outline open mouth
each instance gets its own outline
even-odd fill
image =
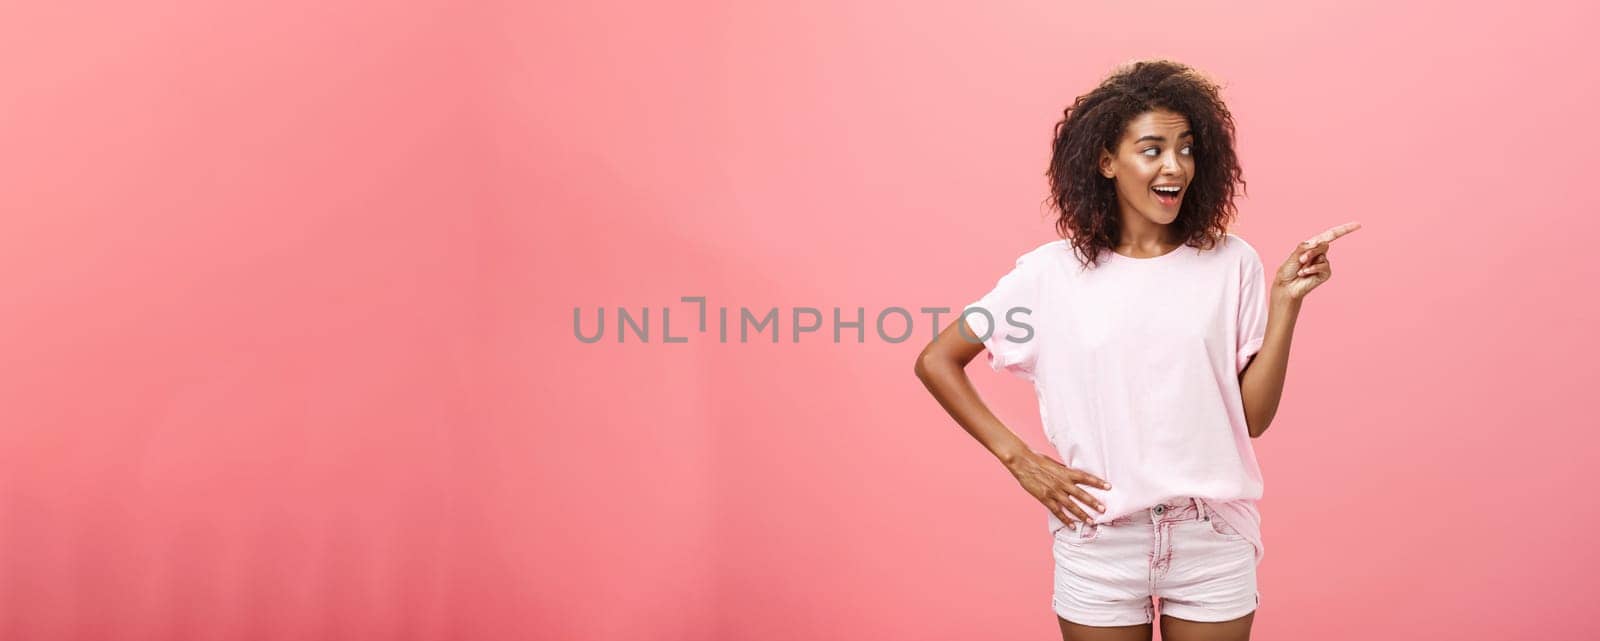
[[[1158,201],[1165,206],[1175,206],[1181,201],[1182,187],[1156,187],[1151,189]]]

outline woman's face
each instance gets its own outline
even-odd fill
[[[1156,224],[1165,225],[1175,220],[1194,174],[1193,137],[1186,116],[1165,110],[1152,110],[1139,115],[1129,122],[1117,146],[1116,154],[1102,150],[1099,165],[1103,176],[1114,179],[1122,217],[1141,216]],[[1177,187],[1176,193],[1164,193],[1160,188]]]

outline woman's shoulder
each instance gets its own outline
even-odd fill
[[[1224,234],[1222,242],[1218,242],[1217,253],[1242,264],[1254,263],[1260,266],[1261,262],[1260,255],[1256,248],[1242,237],[1231,232]]]
[[[1017,266],[1032,269],[1043,270],[1060,260],[1063,256],[1071,254],[1071,248],[1063,238],[1058,240],[1048,241],[1026,250],[1015,259]]]
[[[1070,253],[1071,248],[1066,239],[1054,239],[1056,240],[1047,241],[1031,249],[1024,254],[1026,256],[1040,256],[1057,257],[1064,252]]]
[[[1231,232],[1226,232],[1223,237],[1223,242],[1218,245],[1229,251],[1249,255],[1259,255],[1253,245],[1246,241],[1243,237]]]
[[[1042,274],[1062,274],[1070,276],[1083,273],[1083,267],[1077,257],[1074,246],[1066,239],[1056,239],[1040,244],[1019,257],[1019,264],[1028,263],[1031,268]]]

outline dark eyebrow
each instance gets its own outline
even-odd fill
[[[1141,137],[1135,141],[1136,144],[1147,140],[1151,140],[1160,142],[1164,142],[1167,140],[1163,137],[1154,135],[1147,135]],[[1180,138],[1193,136],[1191,131],[1183,131],[1178,137]]]

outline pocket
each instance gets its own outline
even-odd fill
[[[1083,527],[1081,534],[1078,526],[1069,524],[1056,530],[1054,539],[1067,545],[1076,546],[1084,545],[1092,542],[1099,537],[1101,524],[1090,524]]]
[[[1206,524],[1206,530],[1220,537],[1239,540],[1245,540],[1244,535],[1240,534],[1234,527],[1223,519],[1214,511],[1208,511],[1206,520],[1201,521]]]

